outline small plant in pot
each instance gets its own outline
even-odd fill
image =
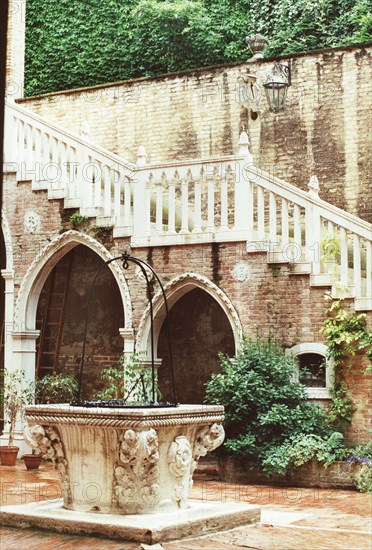
[[[27,470],[34,470],[39,468],[43,455],[41,454],[37,454],[33,449],[31,454],[23,454],[22,458],[24,461]]]
[[[4,409],[4,418],[9,432],[8,445],[2,445],[0,448],[0,459],[2,465],[13,466],[15,465],[19,449],[19,447],[14,445],[14,439],[17,421],[22,414],[25,406],[33,401],[34,395],[33,388],[26,379],[25,371],[21,370],[10,371],[6,370],[4,377],[4,385],[0,393],[1,398],[0,401]]]

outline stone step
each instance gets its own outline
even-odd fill
[[[113,231],[113,238],[128,237],[132,236],[133,231],[133,227],[130,225],[127,226],[115,225]]]
[[[310,276],[310,286],[325,287],[331,287],[334,285],[335,281],[335,276],[331,274],[314,274]]]
[[[66,191],[65,188],[56,188],[54,189],[48,189],[48,191],[47,195],[49,200],[58,199],[64,199]]]
[[[355,310],[358,311],[371,311],[372,309],[372,296],[368,297],[360,298],[355,298]]]
[[[289,274],[292,275],[302,275],[306,274],[310,275],[311,273],[311,262],[301,261],[299,262],[291,263],[290,266]]]
[[[113,216],[97,216],[96,221],[96,225],[101,227],[114,226],[115,224],[115,217]]]
[[[80,207],[80,214],[87,217],[92,218],[102,217],[103,213],[103,208],[101,207]]]

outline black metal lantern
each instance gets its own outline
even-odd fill
[[[284,109],[287,91],[291,83],[291,79],[290,64],[284,65],[275,62],[275,64],[271,74],[268,75],[265,83],[263,84],[270,111],[277,113]]]

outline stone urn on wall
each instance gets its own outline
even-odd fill
[[[263,58],[263,53],[268,43],[268,39],[263,35],[259,33],[246,36],[245,41],[251,50],[254,55],[248,61],[253,61]]]

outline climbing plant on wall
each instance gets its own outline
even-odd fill
[[[316,48],[329,47],[372,40],[372,9],[370,0],[130,0],[27,0],[26,25],[26,81],[25,94],[29,95],[157,74],[246,59],[250,54],[243,38],[248,34],[261,31],[271,38],[267,54],[292,53]]]

